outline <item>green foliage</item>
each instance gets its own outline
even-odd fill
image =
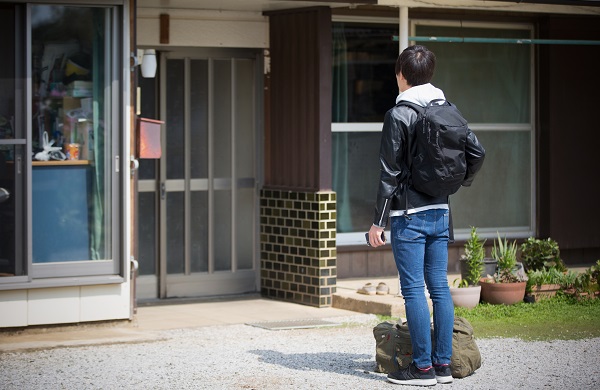
[[[571,270],[569,270],[569,271],[563,274],[563,277],[561,283],[560,281],[561,289],[563,290],[572,289],[578,282],[579,275],[578,273]]]
[[[469,283],[468,283],[467,279],[460,279],[456,278],[458,279],[454,279],[452,284],[454,287],[463,288],[469,287]]]
[[[583,296],[588,295],[592,296],[600,290],[600,259],[597,263],[579,274],[570,270],[567,272],[562,272],[554,267],[548,268],[544,268],[534,271],[528,271],[527,290],[528,292],[532,290],[533,286],[540,286],[544,284],[556,284],[560,285],[560,289],[576,296]]]
[[[600,260],[598,260],[595,265],[592,266],[582,273],[577,276],[574,281],[571,288],[574,290],[575,295],[588,294],[592,296],[600,290]]]
[[[462,260],[466,261],[467,267],[467,272],[466,279],[459,284],[459,287],[473,286],[478,285],[483,267],[483,262],[485,254],[484,243],[485,245],[485,240],[481,240],[478,235],[475,227],[471,227],[470,239],[465,244],[465,253]]]
[[[600,337],[600,327],[598,323],[600,316],[600,298],[596,298],[600,287],[600,259],[595,264],[580,274],[571,270],[564,273],[556,269],[538,273],[540,280],[551,281],[561,273],[561,279],[559,283],[564,291],[559,291],[557,295],[532,304],[523,302],[511,305],[494,305],[486,303],[480,303],[474,308],[467,308],[455,307],[455,315],[466,318],[473,326],[476,338],[506,337],[527,340],[568,340],[592,338]],[[501,245],[507,247],[505,240]]]
[[[521,260],[524,266],[527,271],[534,271],[551,268],[556,268],[560,271],[566,271],[566,268],[560,256],[560,252],[558,243],[550,238],[545,240],[537,239],[530,237],[521,246]]]
[[[492,257],[498,261],[498,270],[495,278],[495,282],[500,283],[509,283],[523,281],[515,272],[517,261],[517,250],[518,250],[516,241],[509,243],[505,237],[503,241],[498,233],[498,238],[494,242],[492,253]]]
[[[527,340],[583,339],[585,338],[600,337],[600,328],[597,324],[600,317],[600,299],[594,299],[578,300],[566,295],[560,295],[531,304],[527,303],[519,303],[512,305],[493,305],[485,303],[481,303],[472,309],[455,307],[455,314],[466,318],[473,325],[476,338],[503,337],[512,337]]]
[[[557,269],[553,267],[548,269],[543,268],[535,271],[531,270],[527,272],[528,279],[527,282],[527,291],[531,291],[533,286],[540,286],[544,284],[557,284],[562,286],[566,278],[565,274]]]

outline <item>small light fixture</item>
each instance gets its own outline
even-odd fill
[[[141,70],[143,78],[154,78],[156,74],[157,67],[156,52],[154,49],[148,49],[144,51],[143,57],[141,63]]]
[[[131,68],[132,73],[137,65],[141,65],[141,73],[144,78],[154,78],[156,74],[157,66],[156,55],[156,51],[153,49],[148,49],[144,50],[138,49],[136,56],[132,51],[131,56],[133,60],[133,65]]]

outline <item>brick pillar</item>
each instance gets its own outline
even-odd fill
[[[336,193],[331,191],[305,192],[265,189],[261,191],[260,220],[261,264],[261,294],[267,297],[319,307],[329,307],[332,303],[332,295],[336,290]]]

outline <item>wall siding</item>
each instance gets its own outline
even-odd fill
[[[270,57],[268,127],[265,155],[265,186],[308,191],[331,190],[331,10],[325,7],[307,9],[274,13],[269,15],[270,33]]]
[[[600,210],[597,191],[591,190],[598,187],[597,146],[600,142],[600,133],[595,120],[596,98],[600,85],[597,60],[600,56],[600,46],[566,45],[539,45],[539,107],[539,121],[537,141],[539,146],[538,165],[538,216],[540,237],[551,237],[559,243],[562,256],[566,263],[576,265],[593,263],[600,258],[600,225],[593,222],[600,219]],[[600,40],[597,17],[564,17],[552,16],[540,20],[540,39],[567,39]]]

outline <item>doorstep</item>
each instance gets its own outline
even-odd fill
[[[375,278],[364,278],[338,279],[336,291],[332,297],[332,307],[361,313],[388,316],[399,318],[405,318],[406,314],[404,306],[404,299],[399,294],[399,285],[397,277],[379,277]],[[367,295],[356,292],[367,283],[377,286],[381,282],[385,283],[390,289],[389,294],[383,295]],[[448,274],[449,286],[455,279],[460,278],[459,274]],[[432,301],[428,299],[430,311],[432,313]]]
[[[405,317],[404,300],[398,293],[399,286],[397,277],[380,277],[382,278],[356,279],[338,279],[336,292],[332,298],[332,306],[335,308],[353,311],[368,314],[372,314],[388,316],[400,318]],[[389,294],[383,295],[367,295],[356,292],[367,283],[377,286],[381,282],[385,283],[389,288]]]

